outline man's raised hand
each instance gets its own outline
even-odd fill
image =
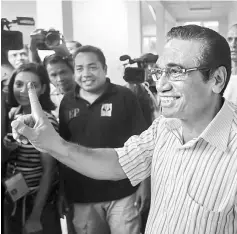
[[[53,127],[43,111],[38,99],[33,83],[28,83],[28,92],[31,108],[31,115],[24,115],[20,117],[16,120],[11,123],[13,136],[18,142],[25,144],[29,141],[35,148],[42,152],[48,152],[54,149],[52,148],[55,147],[60,140],[60,137]]]

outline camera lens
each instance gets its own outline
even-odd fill
[[[46,36],[46,44],[50,46],[58,46],[60,43],[60,35],[56,32],[49,32]]]

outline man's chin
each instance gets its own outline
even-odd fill
[[[161,112],[164,117],[169,118],[178,118],[178,113],[172,109],[170,108],[168,108],[162,107],[162,112]]]

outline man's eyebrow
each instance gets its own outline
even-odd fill
[[[98,64],[95,63],[91,63],[86,66],[93,66]],[[83,67],[83,65],[76,65],[76,67]]]
[[[183,68],[185,67],[181,64],[177,63],[170,63],[166,64],[166,67],[179,67]],[[158,65],[157,63],[158,67],[160,67],[159,64]]]
[[[169,63],[168,62],[167,67],[179,67],[183,68],[184,66],[182,64],[176,63]]]

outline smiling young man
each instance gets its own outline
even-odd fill
[[[111,83],[109,78],[106,77],[107,71],[106,59],[102,51],[96,47],[90,46],[81,46],[74,54],[74,60],[75,80],[78,85],[75,90],[66,94],[61,103],[59,113],[60,133],[63,138],[72,142],[81,144],[93,148],[104,147],[108,148],[115,147],[121,147],[128,138],[135,134],[140,134],[147,127],[141,110],[135,95],[127,88]],[[73,206],[73,222],[76,233],[80,234],[84,231],[89,234],[114,234],[118,233],[129,234],[138,234],[140,231],[140,217],[138,207],[133,205],[137,202],[136,192],[139,186],[132,187],[128,179],[116,181],[91,179],[77,172],[70,168],[66,167],[62,169],[62,176],[64,180],[64,191],[67,199]],[[143,189],[139,188],[139,192]]]
[[[129,138],[122,148],[114,149],[91,149],[64,141],[53,129],[43,115],[33,89],[29,88],[33,110],[32,115],[25,117],[25,121],[34,119],[37,123],[33,130],[19,120],[12,125],[15,138],[21,141],[26,137],[34,143],[35,147],[50,152],[53,156],[72,169],[92,178],[117,180],[128,177],[131,183],[135,186],[147,177],[151,175],[151,205],[145,234],[189,233],[210,234],[232,234],[237,233],[237,109],[222,97],[231,75],[231,59],[229,46],[225,38],[213,30],[195,25],[188,25],[173,28],[169,31],[163,54],[158,60],[158,68],[153,70],[153,75],[161,100],[163,115],[154,121],[150,128],[140,135]],[[50,138],[51,142],[46,141]]]

